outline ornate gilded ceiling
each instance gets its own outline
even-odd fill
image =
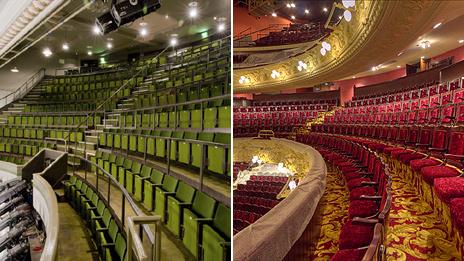
[[[426,31],[446,12],[450,15],[451,4],[447,1],[414,1],[410,0],[398,1],[381,1],[357,0],[355,9],[351,9],[353,16],[350,22],[343,21],[335,28],[333,33],[324,40],[332,45],[331,50],[325,56],[321,56],[319,45],[303,54],[275,64],[245,69],[234,70],[234,93],[257,92],[266,92],[292,88],[311,86],[320,83],[339,79],[360,72],[377,65],[391,58]],[[308,65],[306,70],[300,71],[296,68],[300,60]],[[280,72],[280,77],[272,78],[270,73],[274,70]],[[246,84],[240,84],[239,80],[244,75],[248,80]]]

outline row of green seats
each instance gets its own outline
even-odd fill
[[[201,253],[203,260],[224,260],[223,257],[229,253],[228,243],[230,239],[230,224],[231,214],[230,209],[222,204],[218,204],[214,199],[187,184],[148,166],[114,154],[98,151],[92,161],[105,169],[109,173],[138,201],[142,203],[150,212],[161,216],[163,221],[171,232],[180,239],[191,253],[199,259]]]
[[[73,84],[59,84],[61,83],[46,86],[46,92],[49,93],[77,92],[80,92],[92,90],[98,90],[113,89],[118,88],[124,84],[131,86],[138,85],[142,83],[144,79],[142,76],[136,78],[113,81],[92,82],[83,84],[71,83]]]
[[[98,145],[104,147],[125,150],[136,153],[143,153],[165,159],[169,156],[170,160],[198,168],[200,168],[202,163],[202,145],[194,142],[196,141],[205,142],[206,146],[204,158],[204,166],[213,173],[230,176],[230,170],[229,166],[231,153],[230,148],[226,148],[226,145],[230,145],[231,134],[227,133],[188,132],[180,131],[144,131],[136,130],[132,132],[110,132],[106,131],[99,134]],[[168,143],[170,143],[170,152],[168,152]],[[223,144],[224,146],[217,145],[212,143]]]
[[[219,85],[215,85],[210,87],[194,88],[190,88],[190,90],[180,90],[176,93],[158,92],[154,92],[138,95],[134,97],[136,100],[136,107],[141,108],[146,107],[161,106],[192,101],[220,96],[228,94],[223,86]],[[220,106],[224,104],[230,103],[229,99],[226,101],[219,99],[208,102],[204,105],[211,106]],[[200,108],[200,103],[191,103],[193,104],[182,105],[176,106],[181,109],[185,108],[187,109]],[[163,110],[173,110],[174,107],[168,107]]]
[[[128,78],[132,77],[132,72],[126,70],[124,71],[105,73],[90,75],[68,76],[60,76],[56,77],[53,79],[53,83],[57,84],[74,83],[80,83],[91,82],[100,81],[115,80]]]
[[[101,199],[99,194],[94,189],[80,179],[75,176],[71,176],[69,180],[65,182],[65,196],[68,201],[86,222],[92,233],[93,237],[103,260],[109,261],[112,260],[127,260],[126,241],[122,232],[111,213],[110,209],[106,206],[105,201]]]
[[[0,160],[12,163],[19,165],[24,165],[22,164],[26,163],[26,162],[23,157],[13,156],[6,156],[0,155]]]
[[[150,111],[146,111],[145,113],[138,113],[134,115],[133,113],[124,114],[120,114],[118,122],[119,122],[119,127],[124,127],[128,128],[132,127],[151,128],[190,128],[194,129],[209,128],[230,128],[231,111],[230,106],[224,106],[222,107],[216,107],[206,108],[202,110],[198,109],[166,112],[154,113],[150,113]],[[203,116],[203,125],[201,121]]]
[[[75,101],[79,100],[86,101],[90,101],[98,99],[104,99],[109,97],[115,92],[117,88],[114,89],[94,91],[70,92],[72,93],[64,92],[60,92],[59,94],[55,93],[42,95],[42,99],[47,99],[54,101]],[[130,95],[131,87],[126,86],[123,90],[119,91],[115,96],[119,98],[125,97]]]
[[[72,101],[66,102],[60,101],[62,102],[56,102],[48,104],[28,104],[25,108],[24,112],[51,112],[74,111],[72,112],[81,111],[92,111],[96,109],[98,104],[100,106],[101,100],[97,100],[92,101],[80,102]],[[110,101],[105,104],[100,110],[114,110],[117,106],[117,102],[116,100]]]
[[[12,139],[0,138],[0,152],[10,153],[15,154],[22,155],[33,156],[39,151],[44,148],[46,148],[55,149],[56,145],[50,143],[46,143],[37,141],[32,141]]]
[[[84,121],[84,126],[92,127],[96,125],[101,123],[101,116],[92,116],[88,118],[84,115],[76,116],[69,115],[69,116],[65,115],[59,116],[39,116],[21,115],[16,116],[8,116],[7,123],[8,125],[35,126],[74,126],[78,125]]]
[[[3,137],[21,138],[28,139],[35,139],[42,140],[46,137],[48,137],[48,130],[33,128],[22,127],[18,128],[11,127],[1,127],[0,130],[0,136]]]

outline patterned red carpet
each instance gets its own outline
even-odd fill
[[[404,180],[393,174],[392,195],[393,193],[392,207],[390,213],[387,234],[387,260],[395,261],[410,260],[459,260],[456,248],[450,241],[446,231],[446,227],[433,212],[431,207],[416,194],[414,189]]]

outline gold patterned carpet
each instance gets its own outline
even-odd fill
[[[389,218],[387,230],[387,260],[391,261],[414,260],[459,260],[457,251],[454,245],[449,240],[449,236],[446,231],[446,227],[440,220],[429,205],[424,201],[420,197],[410,185],[403,179],[393,174],[392,194],[393,198]]]
[[[345,184],[343,177],[338,172],[329,171],[327,177],[327,188],[321,200],[320,204],[322,208],[321,229],[315,250],[309,260],[315,260],[319,261],[326,260],[330,260],[331,256],[335,254],[338,250],[338,240],[342,225],[345,223],[348,216],[349,196],[349,192]]]

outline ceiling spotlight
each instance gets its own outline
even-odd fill
[[[66,43],[65,42],[62,46],[62,49],[66,51],[69,50],[69,45]]]
[[[291,8],[291,7],[290,3],[287,3],[286,6],[287,8]]]
[[[146,36],[148,33],[147,29],[145,28],[141,28],[139,32],[141,36]]]
[[[377,68],[379,67],[375,66],[371,68],[372,71],[376,71],[379,69]]]
[[[93,28],[93,33],[97,35],[101,33],[100,29],[96,24]]]
[[[93,54],[91,50],[90,50],[87,52],[88,56],[92,56],[92,54]]]
[[[221,32],[225,30],[225,24],[224,23],[220,23],[219,25],[218,23],[218,31]]]
[[[355,0],[342,0],[342,5],[346,8],[354,7],[355,5]]]
[[[169,15],[166,14],[165,17],[165,19],[169,19]]]
[[[300,72],[307,69],[307,64],[302,61],[299,61],[297,67],[298,71],[300,71]]]
[[[291,15],[291,19],[294,20],[297,18],[293,15]]]
[[[280,73],[278,71],[274,70],[272,70],[271,75],[272,78],[275,79],[280,77]]]
[[[294,3],[292,3],[289,5],[293,8],[297,7],[296,6]]]
[[[147,24],[147,23],[143,21],[144,22],[140,22],[139,25],[143,27],[148,25]]]
[[[274,11],[272,14],[273,17],[277,17],[277,15]]]
[[[355,77],[357,76],[352,76],[353,79],[357,78]]]
[[[190,7],[188,13],[190,18],[196,18],[198,15],[198,8],[197,10],[198,3],[196,2],[191,2],[190,1],[189,6]]]
[[[321,55],[324,56],[326,55],[326,49],[322,47],[320,50]]]
[[[426,57],[424,56],[419,57],[422,59],[423,59]]]
[[[440,22],[436,24],[433,26],[433,29],[435,29],[439,27],[439,25],[440,27],[442,23]]]
[[[404,52],[402,50],[401,52],[397,54],[397,56],[401,56]]]
[[[464,43],[464,39],[462,39],[457,42],[461,44],[462,43]]]
[[[18,68],[16,67],[15,67],[11,69],[11,73],[12,72],[16,73],[19,72]]]
[[[401,68],[401,66],[399,65],[395,66],[398,68]]]
[[[325,6],[323,9],[323,12],[327,12],[328,10]]]
[[[46,47],[48,48],[45,48],[42,52],[45,57],[50,57],[52,54],[52,50],[51,52],[50,48]]]
[[[352,18],[352,14],[349,10],[345,10],[343,14],[344,17],[347,22],[350,22]]]
[[[431,45],[429,41],[423,41],[421,42],[420,42],[418,46],[419,46],[424,49],[432,47],[431,46]]]
[[[340,16],[337,18],[341,19],[344,17]]]
[[[304,14],[309,14],[309,10],[307,9],[306,8],[304,12],[306,13]]]
[[[108,42],[107,45],[107,49],[112,49],[113,45],[111,42]]]
[[[170,43],[171,46],[176,46],[178,42],[177,38],[173,37],[175,38],[171,38]]]
[[[243,76],[241,76],[239,80],[239,83],[242,84],[248,84],[250,81],[247,77]]]

